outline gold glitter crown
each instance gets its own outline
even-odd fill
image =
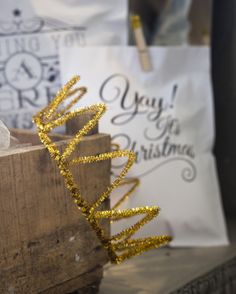
[[[36,114],[33,119],[38,129],[39,138],[48,150],[51,156],[57,163],[61,174],[64,178],[66,186],[69,190],[78,208],[89,222],[103,246],[107,251],[111,262],[115,263],[119,263],[133,256],[138,255],[147,250],[159,247],[168,243],[172,238],[168,236],[155,236],[144,238],[131,239],[131,237],[142,227],[156,216],[160,210],[158,206],[133,208],[121,210],[117,209],[123,201],[127,199],[139,183],[138,179],[133,179],[125,180],[125,176],[135,160],[135,154],[130,151],[117,149],[113,151],[96,155],[75,157],[71,156],[76,147],[81,141],[84,136],[96,125],[106,109],[105,104],[99,104],[93,105],[80,109],[69,111],[72,106],[86,93],[86,87],[72,88],[80,78],[76,76],[69,81],[58,93],[49,105]],[[85,200],[81,194],[79,187],[75,182],[70,167],[77,164],[84,164],[103,161],[127,156],[128,160],[119,175],[106,189],[98,198],[96,202],[91,205]],[[94,114],[93,118],[83,126],[69,142],[62,154],[49,136],[50,131],[77,116],[92,111]],[[100,225],[100,219],[110,219],[111,222],[132,217],[139,215],[143,215],[143,217],[133,225],[110,237]],[[132,188],[122,197],[112,209],[108,210],[98,210],[102,203],[110,196],[111,192],[119,186],[126,184],[133,184]],[[59,109],[64,101],[77,93],[77,97],[73,99],[63,109]]]

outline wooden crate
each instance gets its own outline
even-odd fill
[[[0,283],[0,293],[22,294],[47,293],[70,293],[78,289],[82,289],[86,292],[90,286],[94,291],[102,277],[103,266],[107,260],[107,255],[89,224],[76,207],[69,193],[65,187],[63,178],[60,176],[58,168],[43,145],[39,141],[37,135],[28,131],[13,130],[13,135],[19,138],[22,143],[30,143],[34,145],[6,151],[0,153]],[[105,161],[100,163],[84,165],[74,168],[73,173],[80,186],[85,199],[92,203],[105,189],[110,181],[110,161]],[[94,134],[85,138],[79,145],[77,152],[81,155],[90,155],[110,151],[110,136],[102,134]],[[69,138],[57,134],[54,138],[62,151]],[[105,228],[109,231],[109,225],[104,223]],[[108,206],[108,202],[103,205]]]

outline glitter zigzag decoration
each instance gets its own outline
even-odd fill
[[[118,149],[109,152],[91,156],[82,156],[73,158],[72,153],[85,135],[96,125],[103,114],[106,108],[104,104],[98,104],[82,108],[77,110],[69,111],[72,106],[86,93],[86,88],[82,87],[72,89],[80,78],[76,76],[69,81],[58,93],[51,103],[35,115],[33,119],[38,129],[39,138],[48,150],[51,156],[57,163],[61,174],[64,178],[66,186],[69,190],[78,208],[86,218],[96,233],[103,246],[107,251],[111,262],[115,263],[119,263],[133,256],[138,255],[150,249],[157,248],[168,243],[172,238],[166,235],[132,239],[131,236],[135,234],[139,229],[158,215],[160,209],[156,206],[134,208],[121,210],[117,209],[129,196],[140,182],[134,179],[126,180],[125,177],[135,160],[135,155],[132,151]],[[98,198],[96,202],[91,205],[83,198],[70,170],[71,165],[85,164],[104,161],[124,157],[128,159],[125,165],[119,175],[106,189]],[[88,111],[94,113],[92,119],[83,126],[69,142],[62,154],[49,136],[50,131],[55,128],[64,124],[69,120]],[[131,226],[112,236],[109,236],[100,225],[100,219],[110,219],[111,222],[139,215],[143,216],[141,219]],[[118,202],[111,210],[99,210],[100,205],[110,196],[112,191],[121,185],[134,184],[131,188]],[[63,109],[59,109],[64,101],[77,93],[77,96]]]

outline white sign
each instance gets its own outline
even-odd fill
[[[32,116],[41,108],[47,104],[56,93],[61,86],[58,56],[58,49],[62,46],[69,48],[75,46],[98,45],[123,44],[127,44],[127,30],[126,26],[127,14],[127,0],[112,1],[106,0],[91,1],[75,0],[77,1],[57,0],[22,0],[20,1],[10,0],[2,2],[0,13],[0,118],[8,127],[27,128],[33,128]]]
[[[140,66],[136,48],[128,47],[115,47],[93,48],[89,47],[85,49],[64,48],[61,53],[62,78],[64,83],[77,73],[82,77],[81,85],[88,87],[88,92],[78,105],[89,105],[93,103],[103,102],[107,104],[108,110],[100,122],[100,132],[111,133],[113,141],[119,143],[122,149],[130,149],[134,151],[137,157],[136,162],[129,175],[141,178],[141,185],[136,194],[131,197],[128,206],[133,207],[158,204],[162,209],[157,221],[152,223],[145,227],[145,235],[153,234],[168,233],[175,237],[171,245],[180,246],[224,245],[228,243],[221,203],[212,149],[214,134],[214,127],[211,86],[209,75],[209,52],[207,48],[150,48],[150,52],[154,70],[149,73],[142,72]],[[113,173],[118,173],[117,165],[113,163]]]

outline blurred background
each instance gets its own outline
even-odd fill
[[[130,0],[130,9],[132,13],[136,13],[140,15],[144,24],[146,38],[149,45],[206,45],[210,43],[210,37],[212,17],[212,0],[149,0],[145,1],[139,0]]]
[[[236,105],[236,95],[235,70],[236,34],[234,28],[234,23],[236,11],[236,3],[234,0],[224,1],[200,0],[130,0],[130,12],[139,14],[142,19],[146,38],[149,45],[168,45],[173,46],[178,45],[211,45],[212,73],[213,91],[214,95],[215,115],[216,134],[214,151],[216,156],[218,172],[224,207],[227,217],[232,219],[236,214],[236,199],[235,195],[236,187],[236,139],[234,127],[236,124],[236,117],[235,113]],[[130,42],[133,44],[132,34],[130,34]]]

